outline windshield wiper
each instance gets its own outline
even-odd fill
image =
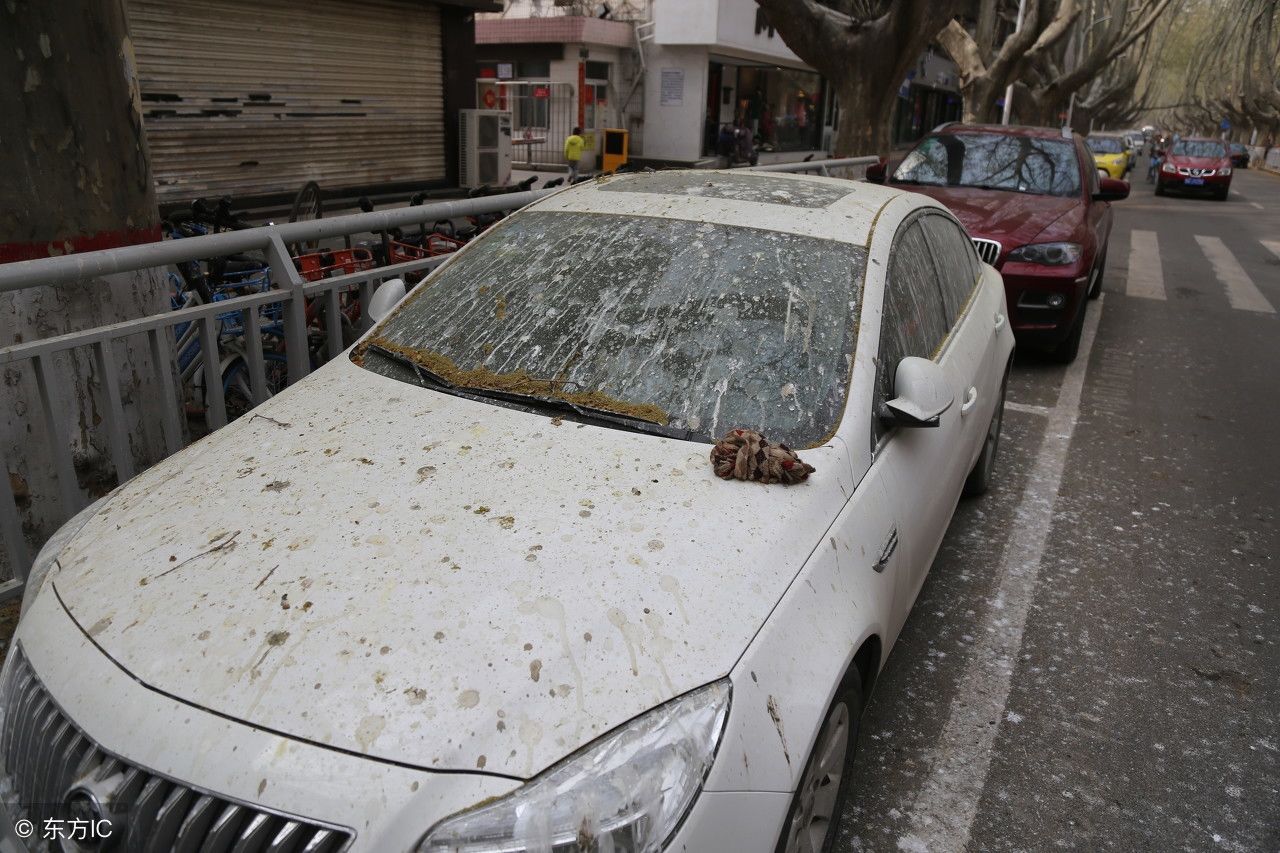
[[[454,384],[439,374],[426,367],[410,357],[378,344],[371,343],[365,348],[391,361],[409,368],[414,371],[420,382],[451,390],[457,388]]]
[[[625,414],[598,407],[578,403],[562,398],[494,389],[460,386],[457,390],[480,397],[495,399],[522,404],[532,408],[568,412],[587,420],[606,423],[640,432],[685,440],[695,440],[696,435],[692,430],[669,426],[635,415]]]

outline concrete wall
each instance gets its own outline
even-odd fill
[[[644,89],[644,144],[643,157],[691,162],[700,159],[704,120],[708,65],[708,52],[705,47],[676,45],[649,44],[646,51],[647,71]],[[664,70],[683,72],[683,90],[680,104],[662,104]]]

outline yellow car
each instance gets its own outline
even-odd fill
[[[1124,139],[1119,136],[1111,136],[1091,135],[1084,140],[1093,154],[1096,167],[1101,172],[1112,178],[1123,179],[1133,166],[1129,151]]]

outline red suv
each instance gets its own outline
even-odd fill
[[[1209,192],[1219,200],[1226,200],[1229,193],[1233,164],[1229,151],[1222,141],[1211,139],[1192,138],[1178,140],[1169,149],[1159,171],[1155,191],[1155,195],[1164,195],[1168,189]]]
[[[868,168],[868,180],[926,194],[947,206],[966,227],[982,260],[1002,272],[1013,330],[1019,342],[1047,351],[1058,360],[1070,363],[1078,352],[1087,300],[1100,293],[1112,216],[1109,202],[1127,198],[1130,186],[1124,181],[1100,177],[1083,139],[1067,130],[1013,126],[946,124],[926,135],[887,176],[884,164]]]

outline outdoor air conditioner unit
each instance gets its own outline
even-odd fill
[[[509,111],[497,110],[465,109],[460,111],[459,145],[460,185],[466,188],[475,188],[483,185],[502,186],[510,183],[511,173],[511,136],[512,120]]]

